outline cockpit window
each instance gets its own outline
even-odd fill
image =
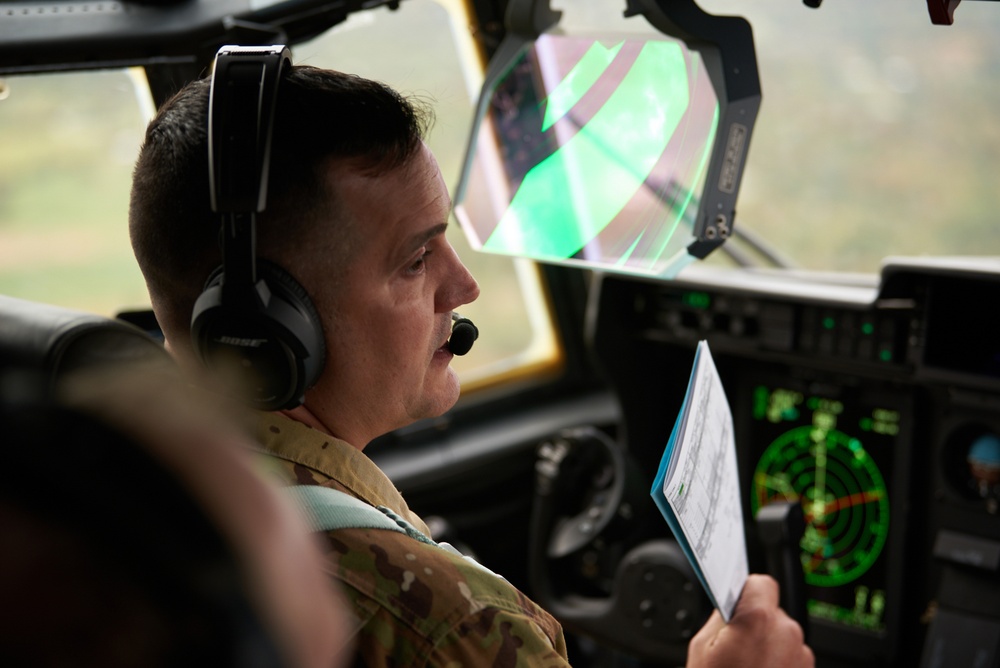
[[[998,211],[1000,204],[996,173],[1000,172],[1000,125],[995,121],[1000,94],[1000,15],[994,2],[963,2],[955,11],[953,25],[933,25],[925,2],[830,1],[813,10],[800,2],[747,2],[743,0],[705,0],[699,4],[711,13],[743,15],[753,25],[763,97],[738,200],[735,228],[750,231],[766,250],[798,267],[815,270],[876,273],[887,256],[999,255]],[[708,262],[726,261],[718,252]]]
[[[127,233],[127,212],[131,173],[153,107],[142,69],[89,71],[9,77],[0,86],[0,136],[4,145],[0,166],[0,293],[108,315],[149,306],[145,285],[132,254]],[[482,73],[482,57],[468,28],[471,22],[460,0],[440,2],[404,2],[397,12],[382,8],[352,14],[348,20],[315,40],[293,47],[294,62],[334,68],[384,81],[405,94],[420,97],[433,109],[436,120],[428,140],[449,185],[456,183]],[[518,375],[552,368],[561,359],[538,269],[530,262],[482,255],[470,249],[457,223],[447,235],[483,288],[479,301],[461,312],[476,323],[481,333],[472,354],[453,361],[467,390]]]
[[[127,211],[131,172],[153,106],[142,73],[124,70],[8,77],[0,85],[0,134],[3,158],[0,162],[0,293],[110,315],[119,310],[148,304],[144,282],[132,255],[127,232]]]
[[[1000,136],[992,120],[1000,100],[1000,17],[992,3],[964,3],[956,12],[953,26],[933,25],[924,2],[874,3],[867,0],[838,0],[813,9],[800,2],[747,2],[743,0],[705,0],[698,3],[709,14],[745,16],[753,30],[763,95],[737,200],[733,237],[704,261],[715,266],[790,267],[821,271],[876,273],[889,256],[1000,255],[995,212],[1000,209],[1000,193],[993,176],[1000,170]],[[630,42],[613,37],[622,34],[644,41],[664,37],[641,16],[625,18],[618,4],[570,0],[552,0],[552,7],[563,12],[560,22],[523,54],[497,86],[492,114],[479,141],[467,198],[460,195],[459,215],[483,249],[525,255],[545,260],[603,263],[606,269],[660,274],[675,245],[682,248],[685,226],[700,193],[698,160],[681,157],[678,178],[660,184],[653,169],[640,189],[609,178],[586,179],[598,171],[596,154],[616,155],[634,180],[646,174],[641,156],[630,152],[628,142],[615,141],[614,152],[595,149],[578,162],[586,169],[566,170],[558,158],[588,133],[558,128],[578,120],[565,110],[588,101],[577,93],[599,68],[594,62],[620,61]],[[702,128],[685,119],[666,146],[665,156],[680,137],[688,148],[710,140]],[[678,99],[677,77],[659,76],[649,95]],[[592,244],[566,233],[564,222],[582,214],[589,218],[580,226],[593,232]],[[617,205],[624,191],[660,201],[660,208]],[[698,52],[685,49],[691,95],[699,81]],[[651,241],[650,228],[673,233],[671,246]],[[713,119],[710,105],[703,106],[709,127]],[[650,151],[660,135],[648,131]],[[619,96],[605,94],[597,101],[611,103]],[[530,69],[531,81],[517,77]]]
[[[876,273],[885,257],[903,255],[1000,255],[995,213],[1000,210],[1000,132],[993,120],[1000,101],[1000,14],[991,3],[962,3],[951,26],[932,25],[924,2],[878,3],[867,0],[837,0],[813,9],[794,1],[701,0],[705,12],[746,16],[753,28],[763,96],[739,193],[733,237],[705,263],[784,266],[826,271]],[[152,105],[138,69],[5,77],[0,84],[0,293],[108,314],[149,304],[129,246],[125,225],[131,170]],[[654,175],[663,182],[624,202],[605,195],[606,180],[586,171],[574,187],[597,214],[597,245],[549,248],[546,257],[575,254],[586,259],[607,255],[622,264],[662,262],[689,239],[684,230],[703,177],[701,163],[714,124],[681,117],[674,132],[652,133],[657,142],[629,144],[617,134],[622,119],[590,127],[620,94],[621,85],[601,88],[602,76],[626,54],[633,70],[641,74],[647,48],[666,50],[655,59],[658,64],[674,59],[691,101],[711,120],[713,107],[698,55],[666,40],[640,16],[624,19],[620,3],[551,0],[564,14],[556,30],[524,55],[557,68],[549,90],[553,103],[537,108],[539,136],[554,135],[557,143],[521,164],[519,156],[507,156],[527,180],[529,167],[554,159],[583,134],[590,152],[614,143],[619,175],[633,183]],[[357,13],[331,31],[294,49],[295,61],[340,69],[380,79],[408,94],[425,97],[437,116],[429,141],[449,184],[457,187],[483,73],[483,58],[468,27],[472,23],[462,0],[403,2],[396,12],[383,8]],[[475,320],[483,333],[473,354],[455,361],[468,387],[553,363],[559,354],[537,265],[509,255],[539,256],[539,248],[525,234],[540,221],[537,203],[550,204],[544,197],[518,203],[508,182],[485,179],[483,188],[458,208],[485,208],[493,228],[472,227],[472,245],[458,223],[448,235],[482,285],[482,297],[463,314]],[[644,237],[625,228],[657,215],[674,224],[672,240]],[[662,176],[647,164],[676,150],[681,170]],[[663,76],[663,91],[654,86],[648,94],[659,101],[674,80]],[[600,94],[603,104],[588,111],[588,96]],[[499,255],[473,252],[476,244],[502,251]],[[659,71],[642,79],[647,85],[661,78]],[[583,119],[588,133],[569,127]],[[559,203],[580,205],[575,195]]]

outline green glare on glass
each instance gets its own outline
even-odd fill
[[[686,253],[718,121],[718,104],[701,60],[676,40],[619,39],[604,42],[589,38],[544,35],[524,51],[494,87],[490,107],[483,122],[489,131],[480,131],[455,210],[473,246],[485,251],[562,263],[580,263],[622,272],[665,275]],[[461,201],[477,173],[490,201],[501,200],[501,206],[485,207]]]

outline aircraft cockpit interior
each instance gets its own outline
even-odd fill
[[[479,329],[472,352],[453,361],[464,390],[454,409],[378,437],[364,449],[436,534],[508,579],[562,622],[573,666],[684,666],[688,643],[715,607],[680,543],[653,502],[655,476],[689,390],[700,342],[707,342],[731,413],[738,487],[749,571],[771,573],[782,587],[782,606],[800,622],[820,667],[1000,668],[1000,122],[1000,3],[989,0],[599,0],[0,0],[0,371],[33,364],[49,371],[80,323],[163,340],[129,245],[127,218],[131,172],[148,119],[186,82],[205,76],[222,45],[288,45],[293,61],[362,74],[422,99],[435,113],[428,139],[454,200],[448,237],[481,286],[481,297],[461,310]],[[25,336],[50,351],[24,355]]]

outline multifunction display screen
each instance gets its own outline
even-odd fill
[[[887,547],[894,509],[891,503],[893,461],[901,425],[901,411],[893,406],[876,403],[851,390],[823,391],[760,384],[752,387],[749,398],[751,458],[748,507],[751,517],[767,504],[777,501],[799,502],[807,525],[799,547],[806,583],[810,618],[879,633],[885,631],[888,590]]]

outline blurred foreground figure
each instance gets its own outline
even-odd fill
[[[0,666],[200,666],[327,668],[345,665],[347,656],[345,620],[340,603],[322,571],[322,556],[293,508],[251,470],[241,436],[186,396],[171,374],[155,374],[155,378],[89,377],[70,386],[61,404],[22,402],[0,407]]]

